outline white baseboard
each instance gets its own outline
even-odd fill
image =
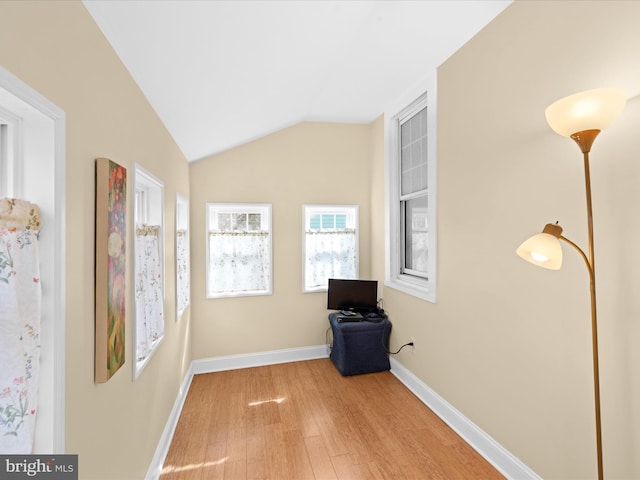
[[[327,346],[325,345],[315,346],[290,349],[262,352],[240,355],[235,355],[198,360],[192,362],[194,374],[206,373],[261,366],[323,358],[328,357]]]
[[[391,373],[395,376],[427,406],[446,423],[472,447],[509,480],[542,480],[539,476],[494,440],[396,360],[391,358]],[[327,345],[315,346],[212,358],[193,361],[184,379],[146,476],[144,480],[158,480],[193,376],[192,375],[307,360],[328,357]]]
[[[391,357],[391,373],[395,376],[426,405],[464,440],[508,479],[517,480],[542,480],[538,475],[467,418],[399,362]]]
[[[192,362],[184,378],[164,429],[149,468],[144,480],[157,480],[161,473],[166,456],[169,450],[182,409],[194,374],[193,369],[193,362]]]

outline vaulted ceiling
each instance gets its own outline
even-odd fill
[[[84,4],[187,158],[190,162],[226,150],[302,121],[320,121],[369,123],[383,113],[386,106],[419,80],[428,75],[504,9],[512,0],[313,1],[141,0],[84,0]]]

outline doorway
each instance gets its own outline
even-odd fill
[[[38,205],[41,211],[42,227],[39,240],[42,298],[40,369],[38,395],[38,410],[33,453],[43,454],[64,453],[65,404],[64,400],[65,380],[64,358],[65,354],[65,275],[64,210],[65,188],[65,115],[63,111],[8,71],[0,67],[0,117],[5,118],[5,124],[11,124],[12,137],[4,136],[12,141],[10,159],[3,159],[11,165],[5,165],[2,196],[7,194],[27,200]]]

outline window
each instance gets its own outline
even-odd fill
[[[139,375],[157,349],[164,336],[165,321],[164,314],[164,244],[163,240],[164,210],[164,183],[138,165],[135,165],[134,180],[135,201],[134,210],[135,235],[134,240],[135,266],[135,306],[136,310],[134,380]]]
[[[328,278],[354,279],[358,276],[358,206],[312,205],[303,206],[304,218],[303,250],[304,254],[303,267],[303,288],[304,292],[323,291],[327,289]]]
[[[208,298],[243,296],[270,295],[272,291],[272,267],[271,204],[242,204],[208,203],[206,208],[208,236],[207,247],[207,268],[206,291]]]
[[[396,114],[392,115],[386,130],[389,148],[387,156],[389,175],[389,213],[388,217],[389,233],[387,256],[387,285],[430,301],[435,301],[435,119],[435,106],[426,93]],[[435,97],[434,91],[429,90],[429,95]]]
[[[190,304],[190,263],[189,232],[189,202],[187,198],[177,193],[176,198],[176,243],[175,247],[176,255],[176,320],[180,320],[181,316]]]

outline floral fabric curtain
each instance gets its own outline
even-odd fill
[[[178,315],[179,317],[189,304],[190,298],[190,280],[189,257],[189,249],[187,231],[185,230],[178,230],[176,233],[176,257],[177,279],[177,283],[176,287],[177,291],[177,307]]]
[[[40,352],[41,288],[40,283],[38,239],[40,224],[40,215],[38,207],[26,201],[0,198],[0,451],[4,454],[32,454],[37,409],[38,379]]]
[[[164,301],[162,288],[163,282],[160,259],[159,226],[151,225],[147,225],[136,228],[135,248],[136,260],[135,282],[136,314],[136,362],[146,360],[156,343],[164,336],[164,313],[163,309]]]
[[[306,237],[305,270],[306,280],[305,284],[310,288],[317,287],[326,287],[329,278],[355,279],[357,275],[356,268],[356,239],[355,230],[350,229],[335,231],[306,231]]]
[[[211,292],[217,293],[253,291],[267,291],[270,286],[270,248],[269,233],[264,231],[254,232],[217,232],[210,232],[209,259]]]

